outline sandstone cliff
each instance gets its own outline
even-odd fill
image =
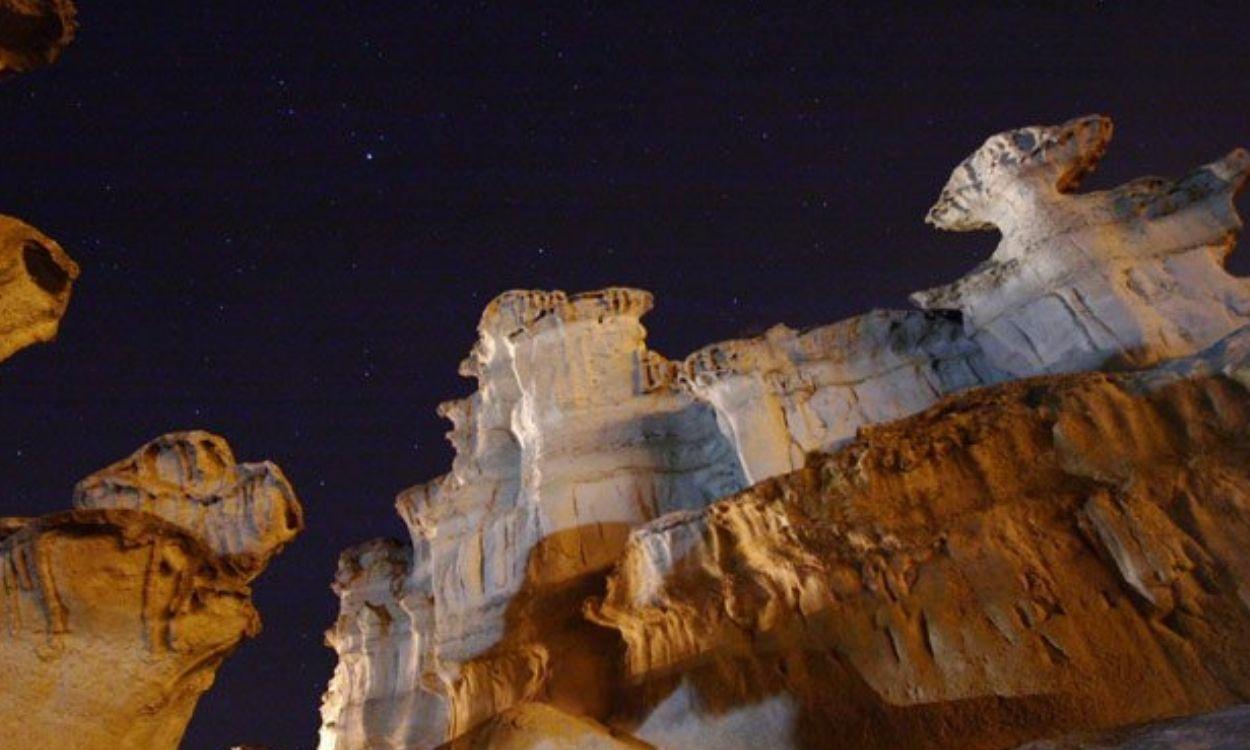
[[[472,397],[443,405],[457,454],[450,474],[401,493],[396,503],[412,543],[373,543],[344,554],[336,584],[343,610],[327,637],[341,659],[322,706],[321,750],[429,748],[455,738],[515,705],[541,700],[568,714],[621,719],[630,729],[683,746],[695,736],[651,732],[689,715],[703,742],[730,735],[767,744],[799,711],[793,698],[774,691],[742,711],[737,693],[704,711],[698,694],[669,686],[670,700],[642,709],[635,689],[622,696],[622,677],[650,685],[622,603],[610,597],[588,623],[581,602],[602,591],[604,573],[622,553],[652,570],[657,587],[674,574],[703,537],[682,531],[641,558],[633,528],[690,528],[714,500],[806,466],[812,451],[837,451],[866,427],[918,413],[950,394],[1030,375],[1143,366],[1196,353],[1250,321],[1250,287],[1222,269],[1240,226],[1231,198],[1244,184],[1250,161],[1241,150],[1174,183],[1150,177],[1104,193],[1072,194],[1079,175],[1093,168],[1111,133],[1107,119],[1093,116],[1054,127],[1021,129],[996,136],[957,169],[929,220],[949,229],[999,227],[1004,240],[992,259],[959,282],[915,297],[924,310],[876,312],[802,333],[780,326],[757,338],[715,344],[675,362],[647,349],[640,317],[652,304],[645,291],[618,288],[571,296],[558,292],[510,292],[493,301],[482,317],[478,342],[461,370],[479,383]],[[922,687],[942,701],[972,684],[930,676]],[[747,690],[761,675],[727,672],[718,676]],[[849,668],[813,665],[835,686]],[[654,648],[682,654],[680,632]],[[905,682],[902,693],[929,694]]]
[[[140,449],[132,457],[80,482],[73,510],[32,519],[0,519],[0,715],[5,747],[89,750],[156,750],[177,748],[198,697],[209,687],[222,660],[261,625],[247,584],[302,527],[302,510],[282,472],[272,464],[237,464],[224,440],[204,432],[166,434]]]

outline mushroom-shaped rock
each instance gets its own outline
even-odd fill
[[[298,530],[301,511],[291,489],[274,466],[236,466],[223,440],[203,433],[182,433],[155,440],[133,458],[80,485],[79,508],[32,519],[0,519],[0,685],[0,726],[4,726],[3,748],[72,747],[76,750],[175,750],[200,695],[209,688],[222,661],[246,638],[259,632],[260,618],[251,601],[249,584],[268,558]]]
[[[303,529],[302,510],[288,481],[274,463],[237,464],[225,439],[203,431],[169,433],[150,442],[129,457],[81,480],[74,491],[75,508],[127,508],[157,515],[189,531],[250,578],[263,570],[270,558]]]
[[[66,46],[72,41],[76,28],[75,16],[76,10],[71,0],[0,0],[0,76],[24,72],[54,62]]]
[[[61,318],[67,308],[73,283],[79,273],[78,266],[57,243],[22,221],[0,214],[0,362],[27,345],[51,340],[56,336]]]

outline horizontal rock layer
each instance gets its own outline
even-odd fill
[[[223,658],[261,627],[248,584],[265,562],[302,528],[302,512],[292,490],[276,467],[236,465],[223,439],[206,433],[180,433],[156,439],[130,459],[82,482],[75,509],[33,519],[0,519],[0,712],[7,748],[71,747],[80,750],[156,750],[177,748],[199,695],[209,687]],[[247,540],[238,548],[222,541]]]
[[[396,504],[413,540],[402,565],[385,565],[385,583],[366,575],[338,587],[344,612],[328,637],[342,659],[322,708],[321,750],[433,748],[513,705],[540,700],[569,713],[604,718],[615,709],[621,642],[581,617],[581,601],[601,591],[604,573],[623,551],[632,529],[651,522],[671,524],[755,483],[804,468],[812,451],[835,451],[865,427],[915,414],[948,395],[1028,375],[1144,366],[1201,351],[1248,322],[1250,290],[1221,265],[1240,227],[1230,199],[1243,186],[1250,160],[1239,150],[1175,183],[1148,177],[1111,191],[1073,194],[1079,176],[1094,167],[1111,134],[1109,120],[1092,116],[1054,127],[1026,128],[994,136],[956,171],[929,219],[947,229],[1000,228],[1004,239],[989,262],[949,287],[915,295],[923,310],[881,311],[800,333],[779,325],[760,337],[714,344],[676,362],[647,349],[640,319],[653,302],[646,292],[618,287],[579,295],[538,291],[505,293],[488,306],[462,373],[478,380],[475,394],[443,405],[456,455],[450,474],[401,493]],[[683,541],[654,549],[653,569],[667,572],[684,557]],[[757,705],[761,717],[795,714],[796,706],[785,696]],[[748,737],[747,726],[772,722],[733,713],[722,731]],[[402,673],[377,664],[402,650]]]

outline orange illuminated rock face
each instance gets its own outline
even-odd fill
[[[81,482],[75,509],[33,519],[1,519],[0,529],[0,722],[4,727],[6,748],[72,747],[76,750],[157,750],[177,747],[199,696],[211,685],[218,666],[244,639],[259,632],[260,618],[252,603],[249,582],[302,527],[302,512],[288,483],[273,464],[237,465],[223,439],[204,433],[177,433],[154,440],[129,459]]]
[[[1250,394],[1243,384],[1250,369],[1250,330],[1243,330],[1202,357],[1144,374],[1050,376],[996,386],[953,397],[915,417],[871,428],[833,455],[816,457],[801,471],[771,480],[697,512],[667,516],[634,532],[602,599],[587,605],[590,618],[618,631],[626,644],[618,726],[659,747],[999,748],[1073,728],[1103,728],[1213,709],[1244,700],[1250,689]]]
[[[54,62],[74,37],[76,8],[70,0],[0,0],[0,77],[23,72]]]
[[[58,244],[34,228],[15,218],[0,215],[0,362],[28,345],[52,340],[57,334],[61,318],[65,313],[79,268]]]

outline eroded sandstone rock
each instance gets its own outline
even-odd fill
[[[56,336],[60,321],[68,305],[73,283],[79,273],[78,265],[53,241],[34,228],[15,218],[0,215],[0,362],[28,345],[52,340]]]
[[[266,567],[270,559],[303,529],[302,510],[289,483],[274,463],[238,464],[224,438],[200,430],[166,434],[142,447],[131,456],[85,478],[75,488],[73,503],[76,508],[127,508],[160,516],[187,530],[207,544],[221,560],[239,570],[248,581]]]
[[[156,439],[129,459],[80,483],[76,509],[32,519],[6,519],[0,522],[0,713],[6,748],[72,747],[76,750],[156,750],[177,747],[199,695],[211,685],[218,665],[247,637],[259,631],[260,619],[251,601],[248,584],[269,558],[300,529],[303,514],[288,483],[273,465],[236,465],[224,440],[206,433],[181,433]]]
[[[523,703],[501,713],[462,736],[444,746],[445,750],[646,750],[652,746],[619,734],[592,720],[568,714],[545,704]]]
[[[619,709],[621,671],[650,681],[649,667],[636,674],[639,645],[622,654],[620,639],[580,616],[582,601],[602,590],[604,573],[643,523],[673,530],[671,535],[633,536],[628,559],[652,573],[634,575],[643,591],[658,587],[706,540],[693,519],[714,499],[804,467],[812,451],[835,451],[864,428],[918,413],[950,394],[1029,375],[1107,367],[1120,370],[1193,354],[1249,322],[1246,283],[1223,272],[1223,263],[1240,227],[1230,198],[1246,182],[1247,158],[1241,150],[1175,183],[1149,178],[1112,191],[1071,193],[1081,174],[1093,168],[1111,133],[1109,123],[1098,116],[1051,128],[1028,128],[994,137],[957,170],[930,219],[946,229],[1001,228],[1004,238],[992,259],[952,286],[916,295],[921,311],[880,311],[801,333],[779,325],[762,336],[705,347],[680,362],[647,350],[640,316],[651,307],[650,294],[620,287],[571,296],[561,292],[506,292],[488,306],[463,373],[478,381],[471,397],[441,406],[457,454],[450,474],[401,493],[396,506],[411,532],[411,548],[369,545],[336,581],[343,613],[328,637],[341,662],[324,702],[321,750],[427,749],[463,734],[511,706],[534,702],[604,720]],[[745,741],[762,747],[777,739],[776,727],[792,727],[810,712],[806,696],[778,690],[749,705],[707,706],[697,684],[674,686],[662,702],[624,715],[642,738],[661,737],[672,746]],[[1094,502],[1076,516],[1140,586],[1136,596],[1168,607],[1167,594],[1150,577],[1174,562],[1175,548],[1145,549],[1132,538],[1139,515]],[[1195,359],[1178,369],[1158,368],[1152,382],[1193,380],[1204,366]],[[953,677],[928,676],[924,685],[940,701],[968,686]],[[760,536],[784,533],[783,519],[745,517],[740,522]],[[868,688],[847,686],[847,700],[882,719],[893,716],[864,697]],[[860,680],[850,665],[815,664],[821,680]],[[980,707],[961,714],[922,711],[924,725],[973,720]],[[715,676],[748,691],[770,682],[753,672]],[[745,622],[774,617],[745,598],[731,608]],[[652,647],[662,654],[686,654],[682,631]],[[623,632],[634,626],[611,616],[611,606],[594,616]],[[912,682],[899,689],[912,702],[925,693]],[[1046,699],[1003,703],[1050,710]],[[789,538],[767,552],[785,556]]]
[[[71,0],[0,0],[0,77],[23,72],[54,62],[66,46],[72,41],[76,27],[76,9]]]
[[[1113,130],[1109,118],[1094,115],[1052,127],[1029,127],[995,135],[957,168],[926,220],[939,228],[957,231],[999,229],[1003,238],[989,260],[954,284],[914,294],[912,300],[925,309],[960,309],[969,336],[995,365],[1018,377],[1047,372],[1067,372],[1106,367],[1141,367],[1199,351],[1250,321],[1250,285],[1222,268],[1242,226],[1232,201],[1250,174],[1250,154],[1240,148],[1178,180],[1144,177],[1110,190],[1074,194],[1082,176],[1093,170],[1106,149]]]
[[[1250,329],[1245,329],[1188,377],[1088,374],[1028,380],[967,392],[909,419],[865,429],[850,445],[788,476],[771,480],[701,511],[669,515],[635,531],[602,601],[589,606],[589,616],[620,631],[627,646],[620,727],[659,747],[995,748],[1069,728],[1106,727],[1213,709],[1239,701],[1250,686],[1250,394],[1238,380],[1250,367]]]

